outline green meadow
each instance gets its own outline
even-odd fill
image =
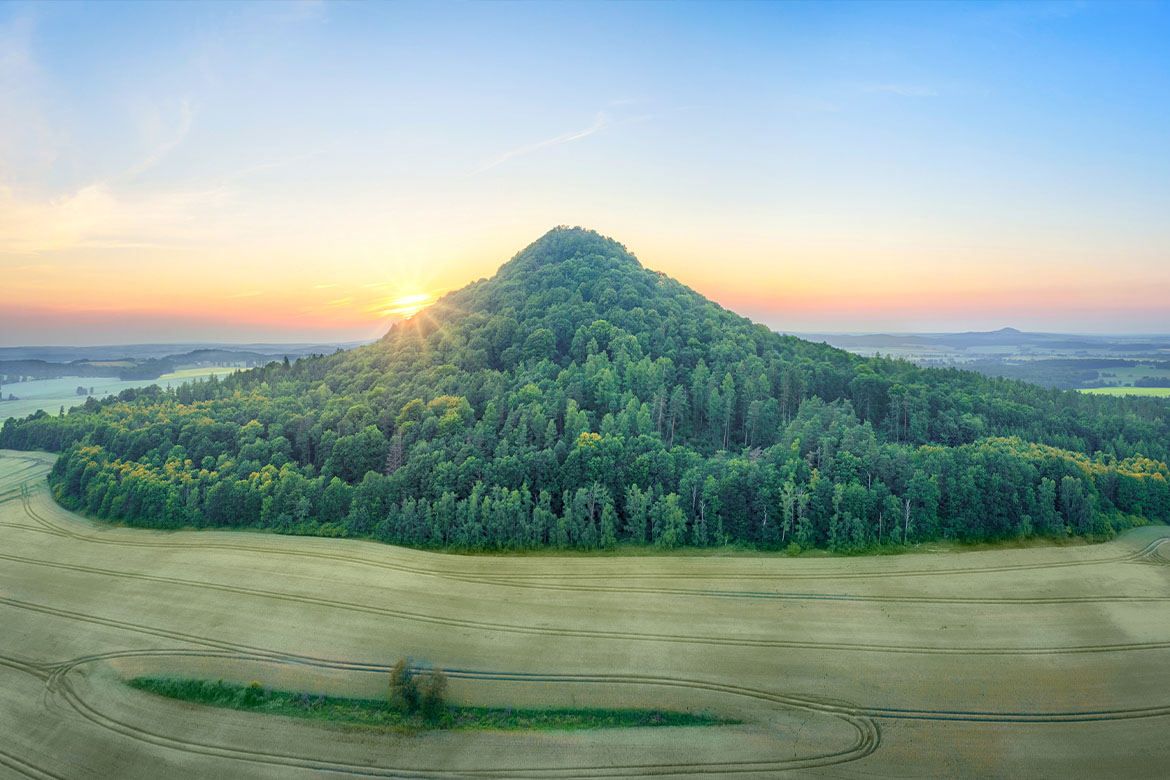
[[[1103,388],[1094,388],[1082,389],[1080,392],[1098,395],[1119,396],[1128,396],[1170,397],[1170,387],[1105,387]]]

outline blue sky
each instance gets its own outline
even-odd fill
[[[357,338],[382,331],[402,296],[435,295],[482,276],[556,223],[591,226],[626,243],[645,263],[758,320],[785,330],[962,330],[1015,326],[1030,330],[1170,331],[1170,54],[1170,6],[1159,3],[662,4],[7,3],[0,7],[0,205],[0,269],[10,281],[0,293],[0,340],[10,344],[141,340],[143,330],[175,339]]]

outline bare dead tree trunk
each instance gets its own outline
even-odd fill
[[[392,438],[388,452],[385,467],[385,473],[387,476],[391,475],[404,464],[405,459],[404,448],[404,442],[401,433],[396,433]]]

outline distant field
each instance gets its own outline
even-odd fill
[[[1130,395],[1141,396],[1170,397],[1170,387],[1107,387],[1103,388],[1095,388],[1081,389],[1080,392],[1092,394],[1116,396]]]
[[[154,384],[165,388],[169,384],[177,385],[192,379],[214,375],[222,376],[232,372],[235,368],[218,366],[183,369],[152,380],[122,380],[111,377],[67,377],[3,384],[0,388],[6,400],[10,394],[17,396],[17,401],[0,400],[0,421],[12,417],[25,417],[41,409],[51,414],[57,414],[63,405],[66,409],[85,403],[86,396],[78,396],[75,389],[79,386],[93,388],[95,397],[100,399],[129,388],[145,387]]]
[[[206,377],[212,375],[223,376],[243,367],[231,367],[218,366],[214,367],[201,367],[181,369],[164,375],[154,382],[161,384],[165,382],[176,380],[183,381],[197,377]]]
[[[1130,384],[1143,377],[1170,379],[1170,371],[1152,367],[1146,363],[1132,367],[1110,368],[1101,370],[1101,380],[1108,382],[1126,383]]]

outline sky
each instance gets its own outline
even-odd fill
[[[1170,333],[1170,5],[1161,3],[425,3],[6,3],[0,3],[0,345],[206,341],[343,341],[372,338],[437,295],[493,274],[497,267],[556,224],[582,225],[621,241],[642,260],[739,313],[784,332],[963,331],[1005,327],[1060,332]]]

